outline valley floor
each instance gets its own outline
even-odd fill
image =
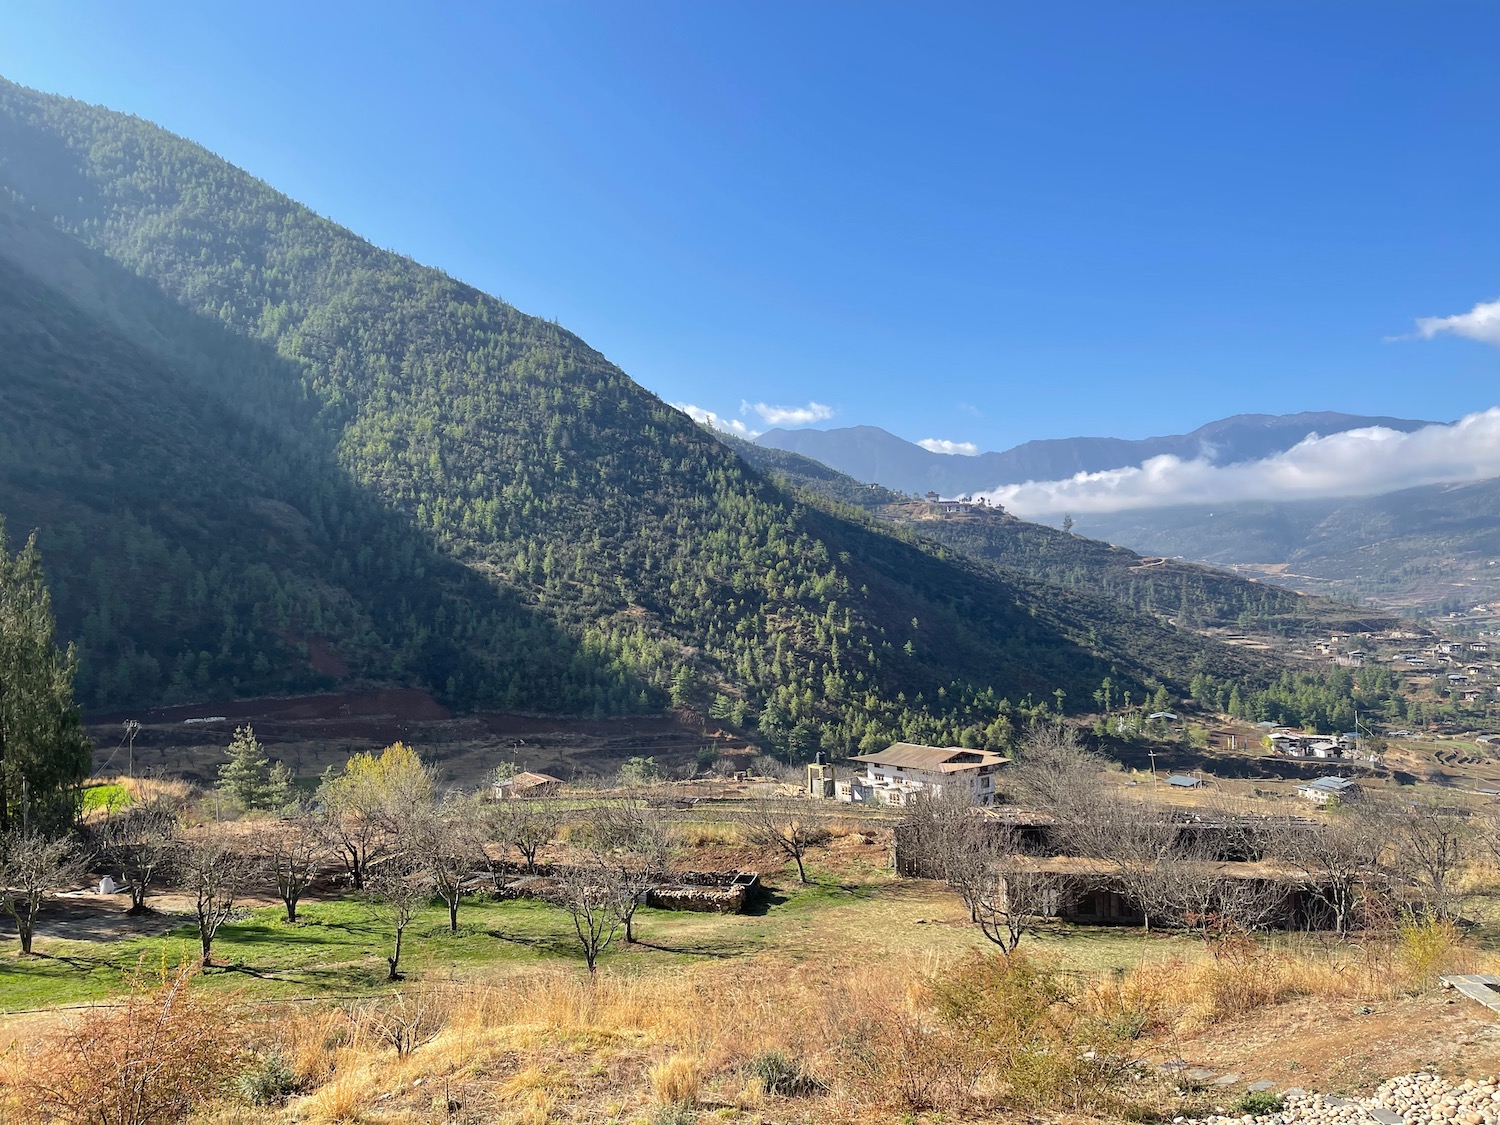
[[[262,901],[225,927],[215,947],[216,963],[190,986],[254,1056],[283,1058],[301,1091],[281,1105],[258,1108],[231,1092],[198,1111],[198,1121],[533,1122],[949,1122],[995,1118],[999,1101],[911,1096],[910,1083],[943,1084],[927,1053],[944,1045],[904,1018],[921,991],[996,956],[946,886],[892,875],[885,834],[851,824],[813,854],[807,887],[770,855],[732,849],[735,862],[758,859],[768,876],[768,896],[751,914],[723,915],[641,910],[636,945],[615,944],[590,982],[565,913],[544,903],[476,898],[464,904],[455,936],[440,905],[422,912],[408,932],[402,986],[384,984],[389,933],[370,907],[331,893],[306,902],[298,925],[286,925],[278,905]],[[1415,965],[1398,945],[1342,946],[1305,937],[1277,939],[1251,954],[1215,958],[1194,937],[1055,925],[1026,940],[1022,950],[1066,987],[1069,1007],[1126,1028],[1121,1045],[1147,1066],[1116,1101],[1007,1110],[1003,1120],[1095,1120],[1207,1113],[1225,1093],[1180,1092],[1155,1074],[1154,1064],[1173,1059],[1290,1086],[1340,1093],[1368,1091],[1393,1074],[1428,1068],[1459,1078],[1500,1069],[1500,1037],[1493,1013],[1434,988],[1437,961]],[[196,942],[184,900],[163,896],[146,919],[126,918],[119,898],[79,893],[45,916],[34,957],[0,956],[0,1055],[8,1079],[50,1031],[109,1012],[131,989],[195,958]],[[767,1090],[762,1072],[770,1055],[790,1060],[820,1083],[794,1096]],[[1464,969],[1489,964],[1487,926],[1439,955]],[[407,1005],[416,1046],[399,1056],[385,1038],[398,1005]],[[884,1079],[856,1072],[872,1050]],[[726,849],[708,845],[700,859],[709,864]]]

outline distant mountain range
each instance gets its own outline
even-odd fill
[[[1398,620],[1386,612],[1317,597],[1298,596],[1281,586],[1172,557],[1144,556],[1126,548],[1015,517],[996,508],[975,505],[947,506],[914,499],[880,486],[858,482],[802,455],[756,445],[724,434],[721,439],[755,467],[806,493],[863,511],[880,521],[936,542],[1013,577],[1020,573],[1033,581],[1093,593],[1137,611],[1170,616],[1180,628],[1212,630],[1217,627],[1277,636],[1396,628]]]
[[[1078,519],[1076,531],[1148,553],[1199,560],[1307,591],[1364,599],[1396,610],[1431,612],[1468,610],[1500,600],[1500,479],[1472,483],[1424,486],[1366,498],[1204,505],[1084,515]]]
[[[1064,479],[1081,472],[1097,472],[1137,465],[1150,458],[1167,454],[1189,459],[1204,457],[1218,465],[1263,458],[1289,449],[1311,434],[1327,435],[1376,425],[1408,433],[1433,423],[1428,421],[1327,412],[1305,412],[1287,415],[1245,414],[1211,422],[1188,433],[1135,440],[1103,437],[1083,437],[1030,441],[1001,452],[987,452],[972,456],[937,454],[875,426],[767,431],[756,438],[757,445],[802,454],[854,478],[905,493],[935,491],[944,496],[958,496],[1007,484]]]

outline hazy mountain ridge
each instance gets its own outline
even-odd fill
[[[1239,415],[1207,423],[1188,433],[1135,440],[1102,437],[1032,440],[1004,451],[981,453],[973,456],[936,454],[873,425],[830,429],[772,429],[754,439],[758,445],[799,453],[855,478],[906,493],[935,491],[945,496],[958,496],[1007,484],[1065,479],[1081,472],[1091,473],[1137,465],[1154,456],[1171,455],[1186,459],[1203,457],[1219,465],[1264,458],[1291,448],[1312,433],[1323,435],[1376,425],[1406,432],[1431,424],[1425,421],[1327,412],[1305,412],[1291,415]]]
[[[1500,600],[1500,567],[1491,565],[1500,555],[1500,479],[1467,484],[1423,486],[1366,498],[1185,506],[1079,517],[1079,531],[1141,550],[1196,559],[1218,565],[1243,567],[1296,588],[1368,599],[1403,610],[1467,609]]]
[[[989,509],[948,512],[877,485],[864,484],[801,455],[727,438],[750,462],[798,487],[862,509],[876,517],[942,543],[966,555],[1002,569],[1116,601],[1135,610],[1170,616],[1187,627],[1229,626],[1277,634],[1391,628],[1397,621],[1386,612],[1293,594],[1284,588],[1177,558],[1144,557],[1126,548]]]

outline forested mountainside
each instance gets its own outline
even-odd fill
[[[1333,590],[1387,604],[1429,612],[1468,609],[1477,604],[1500,600],[1500,568],[1492,564],[1500,554],[1500,480],[1465,484],[1424,486],[1373,497],[1280,502],[1250,502],[1144,510],[1080,517],[1080,528],[1142,549],[1169,552],[1218,564],[1261,566],[1277,580],[1299,587]]]
[[[1389,613],[1296,593],[1281,586],[1256,581],[1176,558],[1144,557],[1126,548],[1017,518],[999,510],[978,508],[951,513],[876,485],[864,484],[807,457],[726,437],[748,462],[793,486],[850,505],[979,560],[1068,588],[1090,591],[1140,611],[1171,615],[1182,627],[1231,626],[1255,632],[1288,635],[1303,633],[1391,628],[1396,622]]]
[[[0,276],[6,409],[0,420],[0,509],[17,535],[38,526],[64,632],[82,645],[81,699],[95,708],[299,689],[349,680],[425,685],[456,705],[608,714],[689,704],[753,729],[774,746],[847,748],[894,738],[974,741],[1005,731],[1011,703],[1087,699],[1105,676],[1123,685],[1158,679],[1184,690],[1198,672],[1261,679],[1264,667],[1091,596],[1004,574],[768,479],[568,332],[357,237],[190,143],[138,119],[0,82]]]
[[[966,455],[938,454],[875,426],[861,426],[827,429],[773,429],[756,437],[755,445],[805,455],[863,482],[871,482],[909,494],[935,490],[947,498],[992,489],[1000,485],[1068,478],[1079,472],[1096,472],[1137,465],[1154,456],[1171,455],[1186,459],[1206,458],[1218,465],[1263,458],[1289,449],[1312,433],[1327,435],[1372,425],[1408,432],[1432,423],[1415,420],[1328,412],[1304,412],[1290,415],[1238,415],[1205,424],[1188,433],[1140,439],[1093,437],[1033,440],[1006,450]]]

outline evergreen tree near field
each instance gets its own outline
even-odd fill
[[[285,807],[292,799],[292,779],[289,769],[281,762],[271,763],[254,733],[253,728],[247,725],[236,730],[228,751],[229,759],[219,769],[219,789],[246,810],[275,810]]]
[[[89,771],[91,749],[72,695],[76,660],[73,649],[59,650],[54,640],[54,618],[34,535],[14,556],[10,553],[0,519],[0,836],[22,827],[54,826],[67,821],[76,810],[78,787]]]

